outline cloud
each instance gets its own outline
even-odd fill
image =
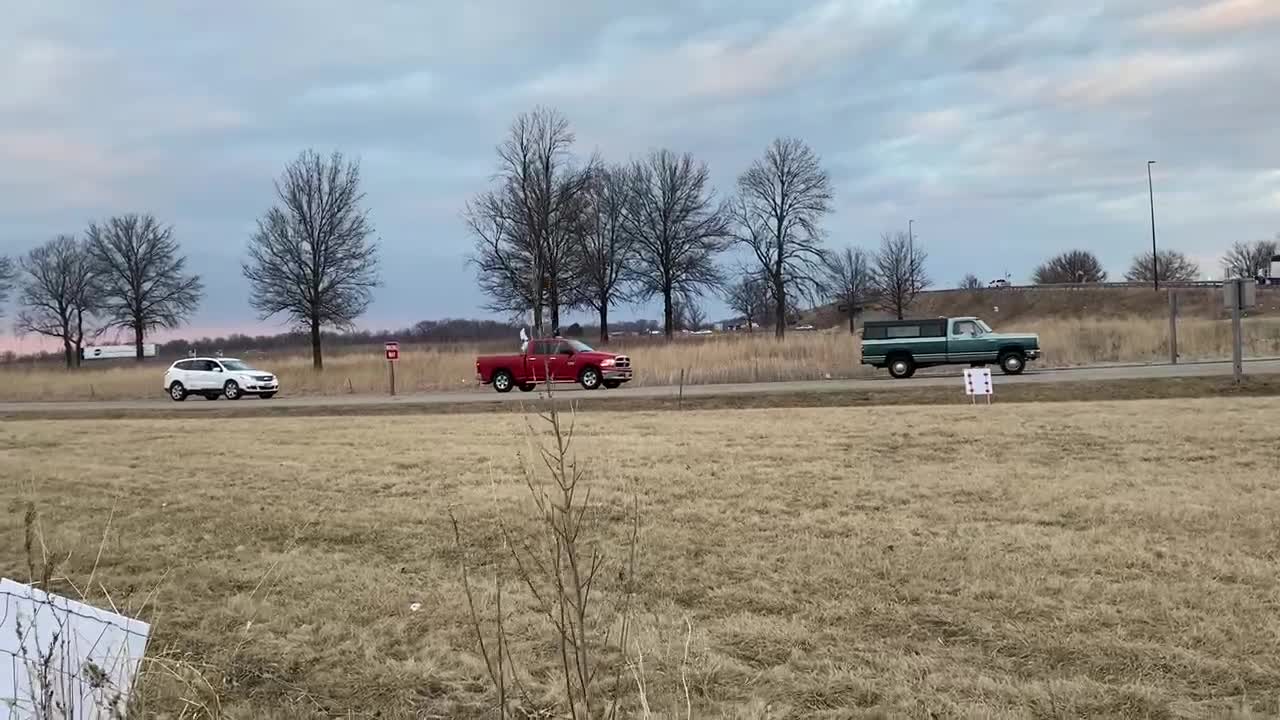
[[[1280,6],[1271,0],[1043,0],[1039,2],[856,0],[658,0],[640,5],[614,0],[481,0],[459,3],[228,0],[214,5],[144,0],[106,9],[71,0],[46,0],[7,12],[0,36],[0,141],[0,253],[18,254],[42,239],[111,213],[143,209],[170,221],[217,295],[195,320],[202,327],[227,327],[253,319],[237,264],[254,219],[272,203],[271,182],[302,148],[339,149],[362,160],[369,208],[382,240],[387,283],[377,294],[369,324],[388,325],[433,316],[480,315],[483,303],[463,258],[471,243],[458,216],[464,201],[488,184],[496,146],[514,114],[540,103],[555,106],[570,117],[583,154],[596,150],[616,162],[664,145],[709,162],[715,186],[725,192],[775,135],[798,135],[815,147],[835,180],[837,213],[826,222],[833,243],[875,246],[881,233],[914,221],[936,277],[1025,275],[1044,257],[1068,245],[1093,249],[1118,273],[1149,239],[1145,162],[1157,158],[1156,195],[1161,244],[1210,258],[1231,241],[1274,235],[1280,187],[1280,48],[1273,42]]]
[[[1254,28],[1280,23],[1280,4],[1270,0],[1218,0],[1213,2],[1180,5],[1152,14],[1143,20],[1142,25],[1149,30],[1169,33],[1191,35],[1218,33]]]

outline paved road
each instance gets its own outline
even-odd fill
[[[685,397],[725,396],[747,394],[871,391],[891,392],[901,389],[960,384],[960,369],[952,367],[942,371],[919,375],[909,380],[893,380],[886,375],[872,379],[702,385],[687,386],[684,390]],[[365,395],[278,397],[268,401],[247,399],[237,404],[237,412],[243,412],[252,406],[284,408],[351,408],[358,411],[361,406],[416,405],[514,402],[531,398],[529,394],[517,392],[501,395],[487,387],[464,391],[411,394],[392,398],[385,395]],[[1230,375],[1230,362],[1213,362],[1172,365],[1116,365],[1034,371],[1018,376],[995,375],[996,384],[1049,383],[1215,376]],[[95,411],[128,411],[132,414],[149,410],[161,411],[177,409],[172,401],[162,397],[150,400],[0,403],[0,414],[36,415],[46,411],[50,414]],[[679,392],[675,386],[654,386],[595,391],[591,398],[656,398],[673,397]],[[1280,374],[1280,359],[1247,361],[1245,374]],[[184,412],[224,407],[227,401],[211,402],[193,397],[180,405]],[[556,393],[569,397],[585,395],[587,391],[563,385]]]

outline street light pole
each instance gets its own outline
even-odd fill
[[[1152,176],[1152,166],[1157,162],[1153,160],[1147,163],[1149,186],[1149,191],[1151,215],[1152,250],[1153,282],[1154,290],[1159,291],[1158,262],[1156,243],[1156,235],[1154,205],[1154,196]]]

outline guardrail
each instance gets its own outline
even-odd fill
[[[1036,284],[1022,285],[989,286],[978,288],[949,288],[926,290],[920,291],[920,295],[947,292],[1025,291],[1047,291],[1136,288],[1151,288],[1151,282],[1098,282],[1091,283]],[[1161,289],[1171,288],[1176,289],[1219,288],[1223,286],[1223,281],[1181,281],[1165,282],[1161,281],[1160,285]]]

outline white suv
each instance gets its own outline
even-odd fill
[[[166,372],[164,378],[164,390],[175,401],[184,401],[188,395],[202,395],[211,401],[222,397],[235,401],[247,394],[255,394],[264,399],[272,398],[279,390],[278,380],[274,374],[254,369],[243,361],[231,358],[191,358],[174,362]]]

